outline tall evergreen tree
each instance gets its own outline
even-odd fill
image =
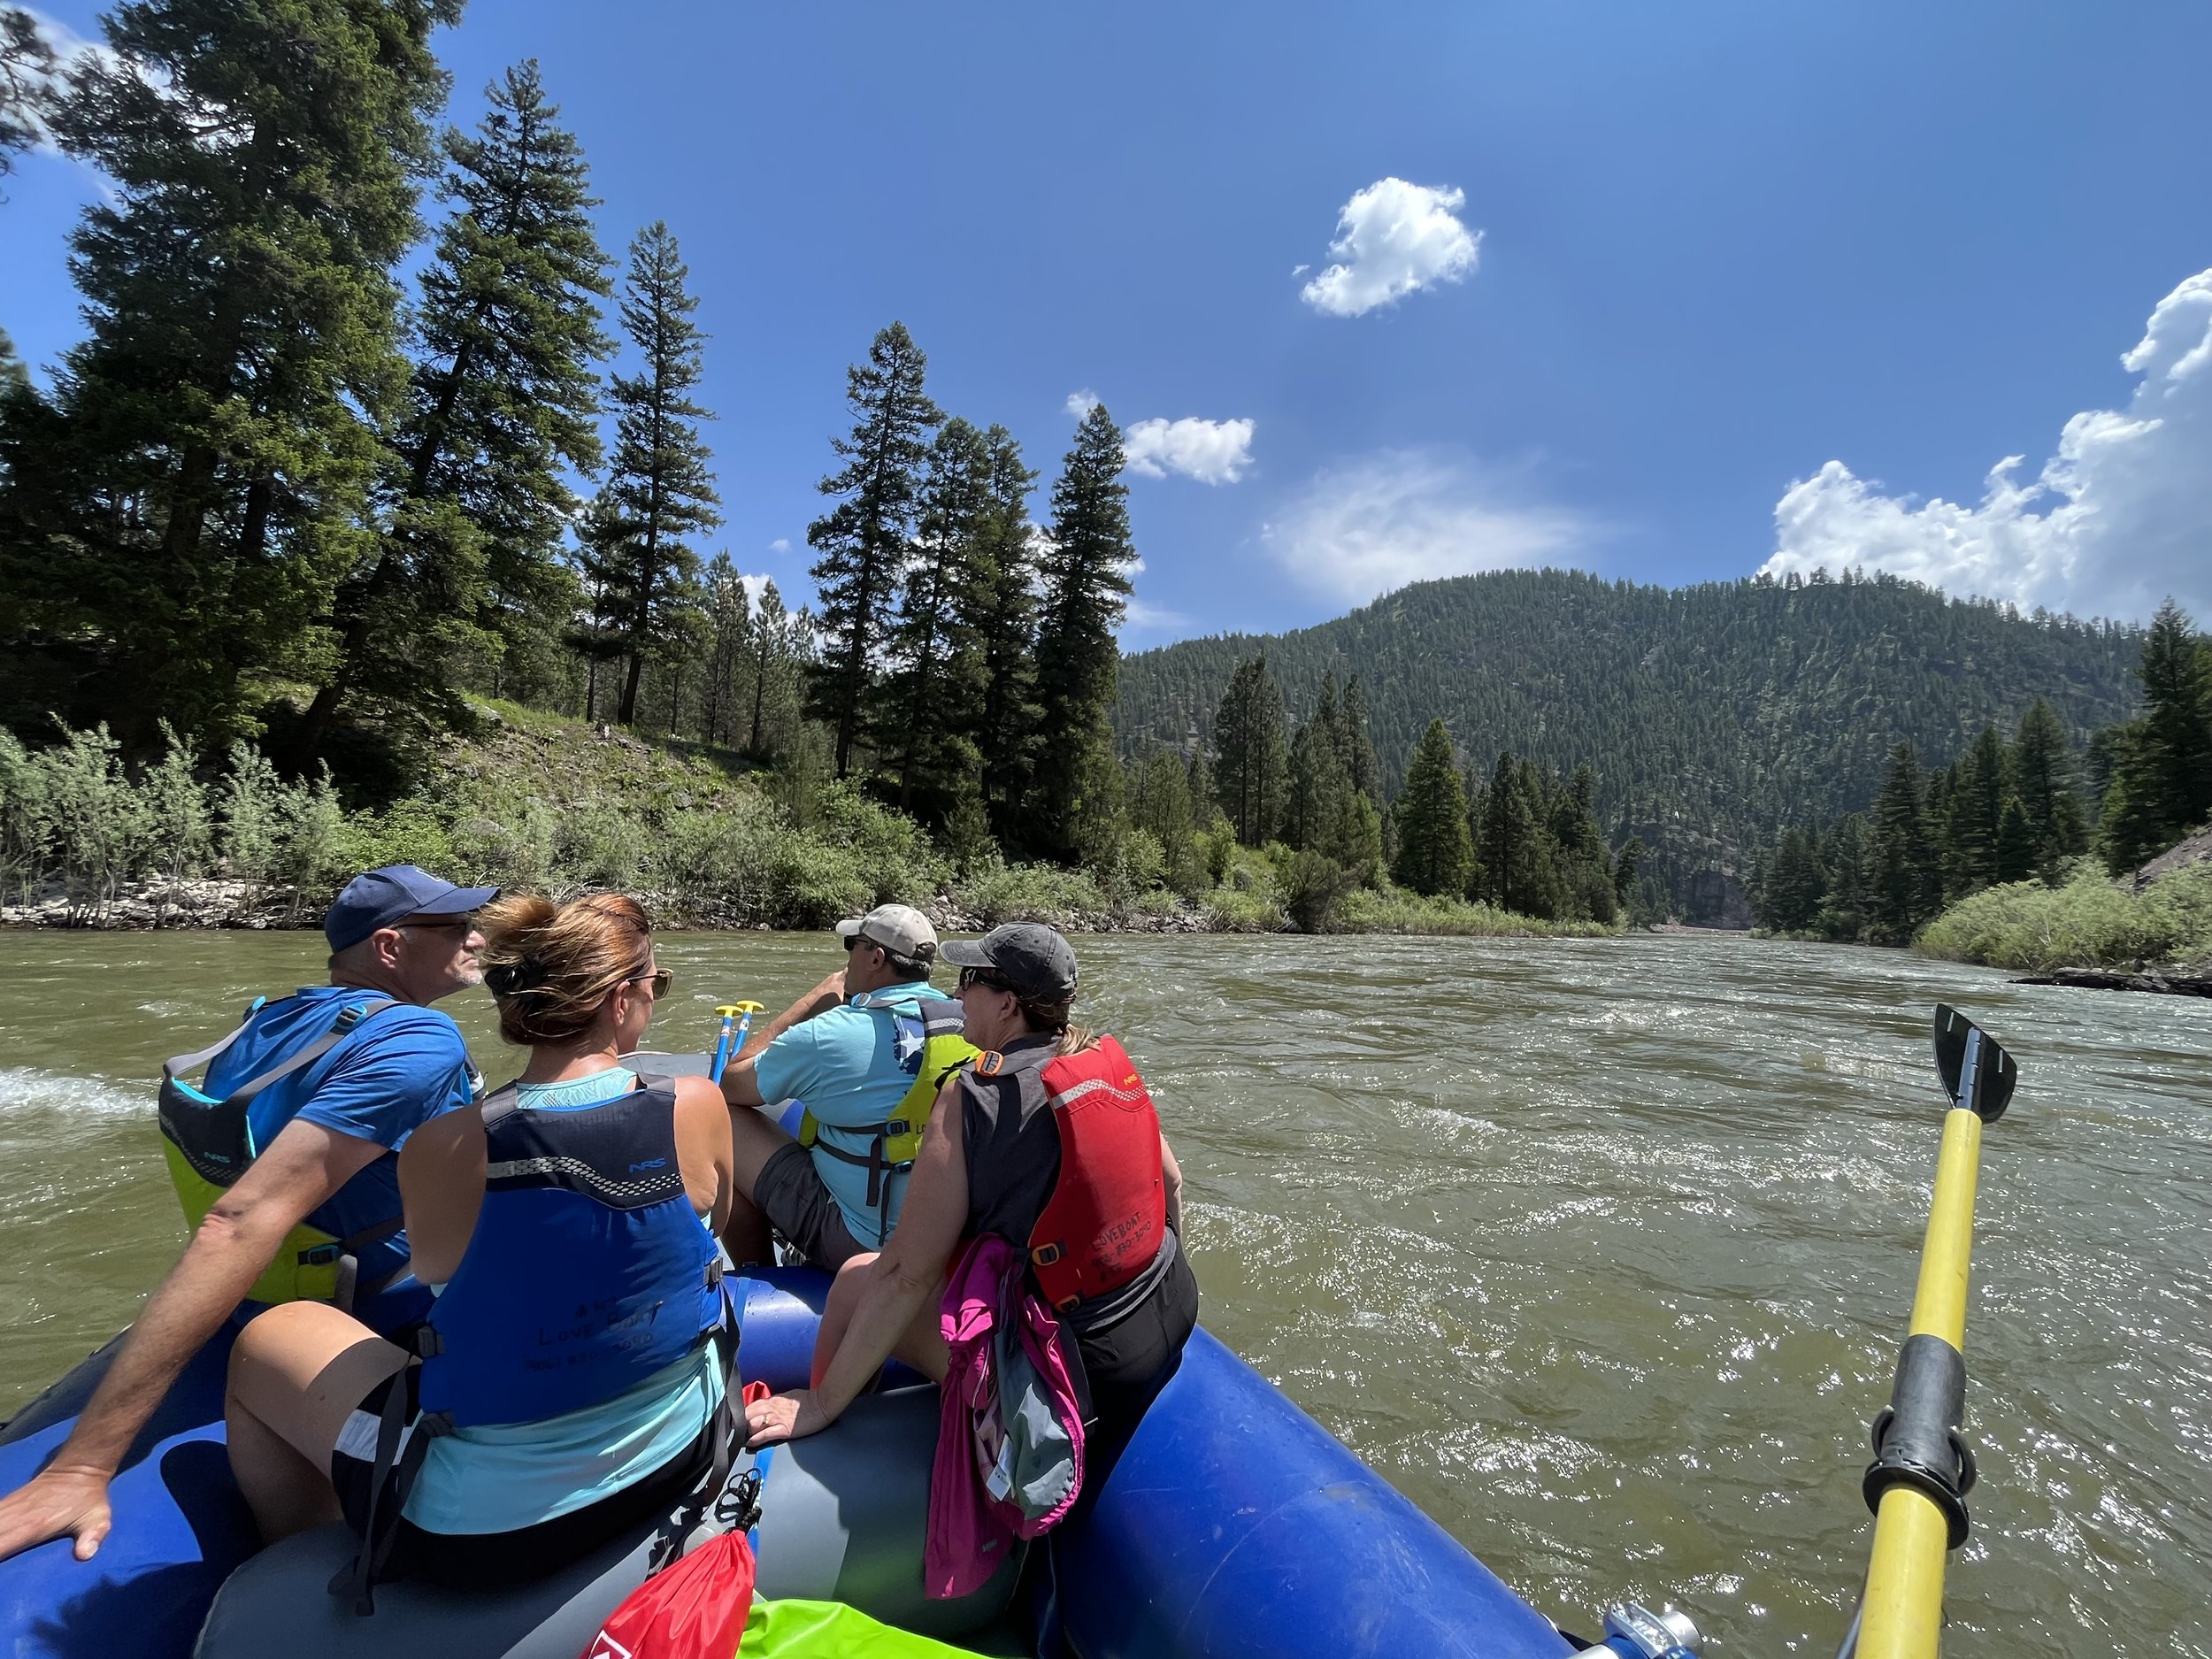
[[[1405,787],[1396,802],[1397,849],[1392,872],[1396,882],[1426,896],[1460,896],[1464,890],[1474,857],[1468,825],[1467,803],[1449,731],[1440,718],[1432,720],[1409,759]]]
[[[920,791],[924,821],[940,825],[956,802],[976,793],[980,754],[974,734],[981,722],[989,672],[980,626],[995,597],[993,572],[985,564],[984,541],[992,511],[990,447],[985,434],[956,416],[946,421],[931,446],[919,498],[918,530],[887,642],[890,672],[883,687],[878,726],[886,756],[896,772],[899,808],[914,811]]]
[[[1325,850],[1335,847],[1343,838],[1345,819],[1353,810],[1354,794],[1341,759],[1333,707],[1327,707],[1300,729],[1291,747],[1282,833],[1285,841],[1295,850]]]
[[[1183,762],[1170,749],[1155,747],[1133,764],[1125,798],[1131,826],[1149,833],[1159,841],[1163,853],[1164,879],[1170,887],[1188,896],[1199,896],[1208,886],[1208,873],[1196,841],[1202,826],[1190,791],[1190,776]]]
[[[1517,909],[1517,900],[1525,903],[1532,886],[1541,824],[1525,788],[1520,764],[1510,752],[1501,752],[1480,800],[1479,830],[1475,849],[1479,863],[1478,895],[1498,909]]]
[[[709,635],[699,734],[709,744],[734,744],[738,716],[750,703],[748,680],[755,658],[752,604],[744,581],[726,549],[717,553],[703,573],[703,607]]]
[[[318,752],[331,719],[349,695],[452,715],[456,677],[473,659],[498,658],[504,623],[518,613],[546,614],[566,595],[558,546],[578,508],[565,474],[593,472],[601,463],[595,360],[610,350],[596,302],[610,292],[581,148],[546,96],[535,59],[523,62],[487,88],[488,111],[474,134],[448,129],[443,196],[455,204],[424,273],[414,328],[420,349],[400,418],[389,434],[379,542],[374,555],[338,595],[338,659],[311,704],[299,741],[303,757]]]
[[[752,697],[745,747],[757,759],[794,752],[800,741],[806,671],[814,660],[815,622],[807,609],[787,611],[773,580],[764,582],[752,633],[756,657],[749,681]]]
[[[1264,655],[1246,660],[1237,670],[1216,714],[1213,729],[1217,759],[1213,770],[1216,795],[1240,844],[1257,848],[1277,833],[1287,786],[1287,757],[1284,737],[1285,720],[1280,690],[1268,673]]]
[[[428,42],[434,27],[457,19],[459,0],[321,0],[243,7],[230,0],[123,0],[103,20],[111,54],[83,57],[48,120],[62,146],[113,182],[113,195],[87,210],[72,245],[89,332],[57,375],[55,419],[9,433],[9,473],[37,479],[35,509],[0,579],[31,622],[104,641],[104,686],[113,708],[143,736],[161,713],[209,739],[247,724],[245,678],[276,666],[299,666],[311,629],[360,546],[355,527],[380,453],[373,432],[404,380],[390,269],[415,233],[416,182],[432,151],[427,124],[446,88]]]
[[[1003,426],[994,424],[983,435],[990,457],[987,509],[978,549],[978,569],[985,579],[974,591],[983,608],[972,619],[983,652],[984,688],[975,733],[985,804],[991,831],[1002,841],[1012,838],[1028,789],[1037,733],[1036,665],[1035,535],[1026,504],[1037,474],[1023,464],[1018,444]]]
[[[1345,686],[1342,703],[1341,724],[1345,742],[1345,764],[1352,787],[1373,803],[1381,803],[1382,787],[1377,757],[1371,739],[1366,698],[1358,675],[1352,675]]]
[[[818,484],[822,495],[841,498],[831,511],[809,526],[808,541],[820,556],[810,570],[818,590],[826,655],[810,669],[809,711],[834,728],[834,771],[840,779],[849,774],[857,745],[866,740],[876,677],[887,641],[894,597],[912,537],[929,434],[943,417],[923,389],[927,360],[902,322],[894,321],[872,341],[868,365],[849,366],[847,402],[855,421],[849,437],[832,441],[846,465]]]
[[[0,4],[0,180],[12,172],[15,154],[35,142],[41,129],[41,111],[48,101],[57,58],[39,28],[36,19],[24,8]]]
[[[1941,906],[1940,862],[1925,818],[1925,787],[1917,755],[1909,742],[1901,742],[1893,749],[1887,776],[1873,812],[1872,886],[1868,896],[1868,920],[1877,937],[1902,943]]]
[[[2000,879],[1998,845],[2006,800],[2013,792],[2008,754],[1993,726],[1985,725],[1966,753],[1951,770],[1948,803],[1943,823],[1947,895],[1958,898],[1986,887]]]
[[[1827,876],[1820,863],[1816,844],[1801,827],[1791,826],[1784,831],[1760,886],[1755,910],[1760,926],[1772,932],[1796,933],[1812,931],[1817,924],[1827,893]]]
[[[2065,731],[2048,703],[2039,697],[2021,718],[2014,749],[2013,776],[2032,842],[2031,872],[2049,879],[2087,849],[2086,824]]]
[[[690,396],[703,375],[703,332],[691,320],[699,301],[686,290],[688,271],[664,222],[657,221],[639,233],[631,244],[621,313],[625,331],[643,361],[638,374],[612,376],[609,392],[618,413],[616,443],[600,497],[602,540],[590,552],[613,598],[611,618],[628,661],[616,719],[625,726],[636,724],[641,672],[657,639],[689,608],[699,561],[685,538],[721,523],[718,495],[698,423],[712,417]]]
[[[1086,794],[1118,779],[1110,719],[1119,657],[1116,634],[1124,615],[1136,554],[1129,527],[1121,433],[1102,403],[1087,412],[1052,489],[1052,527],[1037,563],[1042,588],[1036,653],[1040,741],[1028,815],[1031,840],[1042,849],[1063,856],[1074,849],[1073,825],[1093,811]]]
[[[2101,827],[2101,852],[2116,875],[2139,864],[2201,826],[2212,811],[2212,657],[2197,640],[2186,614],[2170,598],[2159,611],[2145,640],[2139,671],[2146,712],[2121,734]]]

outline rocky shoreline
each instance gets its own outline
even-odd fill
[[[2022,977],[2012,981],[2016,984],[2062,987],[2212,997],[2212,977],[2189,974],[2169,975],[2153,972],[2131,973],[2101,969],[2062,969],[2049,972]]]

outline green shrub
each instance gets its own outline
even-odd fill
[[[1209,895],[1201,905],[1210,931],[1259,933],[1282,931],[1286,918],[1271,889],[1256,891],[1225,886]]]
[[[1929,924],[1915,943],[1924,954],[2016,971],[2047,972],[2067,967],[2125,969],[2212,964],[2212,862],[2170,872],[2138,895],[2106,878],[2098,864],[2084,859],[2063,886],[2053,887],[2033,880],[1991,887],[1958,902]]]
[[[995,856],[983,862],[971,876],[955,885],[949,895],[959,909],[975,915],[986,928],[1014,921],[1039,920],[1056,925],[1096,925],[1108,911],[1107,900],[1098,883],[1087,873],[1041,864],[1010,864]]]
[[[1394,887],[1382,891],[1362,888],[1348,893],[1338,903],[1334,918],[1338,930],[1346,932],[1485,937],[1599,937],[1617,933],[1618,928],[1588,921],[1548,921],[1446,896],[1426,897]]]

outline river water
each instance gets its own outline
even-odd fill
[[[1870,1524],[1858,1494],[1866,1418],[1884,1402],[1911,1294],[1943,1110],[1927,1053],[1931,1005],[1953,1001],[2004,1041],[2022,1064],[2017,1097],[1985,1141],[1969,1333],[1969,1428],[1982,1461],[1973,1536],[1951,1569],[1949,1650],[2018,1655],[2212,1655],[2212,1001],[2009,986],[2001,975],[1879,952],[1698,936],[1560,942],[1204,937],[1080,939],[1089,1018],[1122,1034],[1151,1081],[1187,1178],[1187,1225],[1209,1325],[1540,1607],[1579,1630],[1623,1595],[1687,1606],[1723,1654],[1832,1654],[1863,1571]],[[317,979],[313,934],[0,934],[0,1405],[10,1411],[127,1322],[182,1233],[156,1147],[150,1082],[161,1056],[211,1041],[250,995]],[[662,943],[678,981],[653,1042],[703,1047],[716,1001],[750,995],[780,1007],[839,960],[826,937],[679,933]],[[495,1080],[511,1073],[479,993],[449,1002]]]

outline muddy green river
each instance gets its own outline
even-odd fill
[[[1724,1655],[1832,1654],[1863,1571],[1870,1525],[1858,1494],[1866,1418],[1883,1403],[1907,1317],[1941,1122],[1926,1033],[1935,1001],[1962,1005],[2015,1051],[2023,1076],[2012,1109],[1986,1137],[1968,1337],[1970,1430],[1981,1455],[1973,1537],[1952,1563],[1947,1651],[1965,1655],[2212,1655],[2212,1001],[2010,986],[2001,975],[1867,950],[1682,937],[1572,942],[1185,938],[1080,940],[1088,1018],[1121,1034],[1149,1077],[1189,1184],[1187,1225],[1210,1326],[1543,1609],[1580,1630],[1624,1595],[1688,1607]],[[314,934],[72,934],[0,933],[0,1414],[12,1410],[127,1322],[182,1237],[155,1141],[152,1082],[161,1056],[211,1041],[250,996],[317,979]],[[749,995],[780,1007],[837,961],[828,938],[693,933],[662,943],[679,981],[650,1041],[668,1048],[706,1045],[715,1002]],[[516,1070],[474,992],[449,1002],[495,1082]]]

